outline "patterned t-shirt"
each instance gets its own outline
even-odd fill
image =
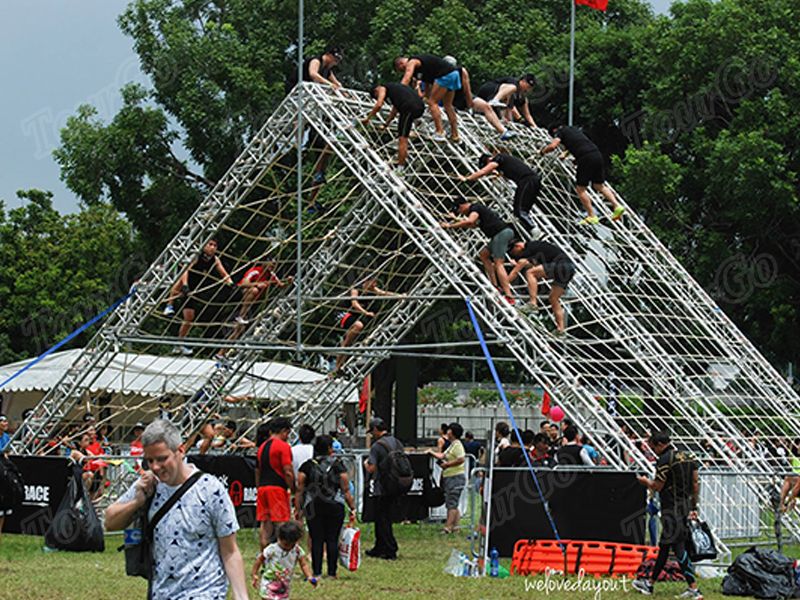
[[[276,542],[267,546],[263,551],[264,563],[261,581],[260,592],[261,599],[278,600],[288,599],[292,576],[296,565],[300,558],[306,556],[301,546],[297,543],[291,550],[285,550]]]
[[[205,474],[176,503],[155,527],[153,554],[154,558],[153,600],[225,600],[227,593],[228,583],[219,551],[218,539],[235,533],[239,528],[233,504],[225,488],[215,476]],[[156,512],[179,487],[158,483],[149,512],[151,519]],[[119,502],[129,502],[135,498],[135,483],[119,498]],[[192,474],[197,468],[190,464]]]

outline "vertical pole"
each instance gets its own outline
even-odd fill
[[[298,0],[298,57],[297,72],[298,90],[297,163],[296,197],[297,243],[295,283],[296,303],[296,351],[298,355],[302,352],[302,326],[301,309],[302,299],[301,295],[302,283],[302,223],[303,209],[302,186],[302,152],[303,130],[303,97],[304,29],[304,5],[303,0]]]
[[[574,76],[575,54],[575,31],[576,9],[576,4],[575,0],[570,0],[571,4],[570,37],[570,59],[569,82],[568,116],[568,125],[572,127],[573,123],[574,91]]]

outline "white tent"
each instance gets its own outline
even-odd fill
[[[189,397],[199,390],[218,366],[214,360],[183,357],[125,353],[117,353],[108,367],[99,371],[90,388],[91,393],[107,392],[143,398],[155,398],[168,395]],[[231,396],[250,396],[260,399],[281,400],[289,398],[302,398],[302,394],[312,393],[327,377],[316,372],[277,362],[259,362],[254,364],[235,388],[226,392]],[[35,406],[60,379],[81,353],[78,349],[53,353],[0,388],[3,412],[17,419],[24,409]],[[30,363],[33,359],[0,366],[0,383]],[[357,389],[350,385],[347,401],[357,401]]]

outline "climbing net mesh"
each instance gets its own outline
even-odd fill
[[[249,194],[206,237],[218,241],[217,257],[235,285],[252,266],[270,266],[276,277],[257,297],[246,299],[241,286],[227,285],[216,269],[191,274],[191,295],[171,301],[176,314],[165,316],[169,292],[124,341],[125,356],[165,369],[165,361],[180,363],[182,373],[204,380],[228,361],[250,354],[240,376],[219,388],[225,402],[205,406],[235,414],[244,435],[266,416],[297,409],[323,392],[340,401],[361,383],[346,368],[357,359],[373,365],[415,328],[432,304],[455,299],[452,283],[440,273],[440,262],[454,260],[419,247],[398,223],[399,208],[376,194],[375,183],[354,170],[348,143],[369,148],[372,166],[389,171],[397,153],[394,128],[382,129],[388,106],[367,126],[355,123],[373,106],[367,94],[306,84],[302,169],[301,269],[298,274],[297,129],[287,129]],[[642,454],[647,452],[638,442],[652,431],[667,428],[679,444],[692,448],[708,464],[765,472],[785,469],[779,451],[799,429],[798,398],[657,239],[629,206],[622,221],[611,222],[609,206],[595,192],[592,199],[602,222],[593,228],[578,224],[584,215],[574,191],[575,168],[571,160],[537,153],[551,139],[543,129],[508,125],[518,136],[503,143],[483,116],[459,112],[460,142],[436,143],[428,114],[418,121],[410,143],[408,163],[391,193],[406,194],[441,221],[457,192],[489,206],[512,222],[513,183],[493,176],[466,185],[457,178],[477,169],[477,157],[484,152],[506,152],[522,159],[542,173],[543,189],[531,215],[536,225],[533,235],[562,247],[578,268],[563,301],[567,315],[567,336],[556,337],[547,300],[549,281],[539,286],[540,312],[526,320],[542,347],[555,355],[574,381],[543,367],[541,375],[558,382],[549,392],[555,400],[570,387],[589,399],[572,414],[612,465],[637,465],[635,457],[611,439],[622,431]],[[159,410],[177,414],[192,409],[198,389],[167,390],[156,400],[124,393],[103,396],[101,420],[124,432],[132,422],[151,419]],[[350,310],[350,290],[372,277],[386,294],[359,292],[374,314],[350,349],[342,350],[341,314]],[[464,261],[474,261],[485,241],[477,230],[452,230],[447,233],[464,249]],[[81,429],[73,424],[99,397],[84,396],[51,430],[51,435]],[[302,285],[301,332],[303,353],[296,352],[295,286]],[[295,365],[319,372],[318,380],[299,384],[289,376]],[[255,360],[275,361],[269,376],[279,384],[266,389]],[[335,381],[326,376],[339,352],[346,352],[343,376]],[[416,350],[452,351],[441,340],[429,339],[415,345]],[[523,279],[513,282],[519,304],[528,297]],[[188,268],[184,263],[168,265],[174,281]],[[491,340],[500,357],[507,339],[499,335]],[[108,389],[124,389],[125,367]],[[181,331],[183,316],[194,313],[190,331]],[[375,332],[388,332],[378,347]],[[316,175],[324,165],[325,183]],[[514,223],[520,238],[529,236]],[[313,421],[315,412],[301,413]]]

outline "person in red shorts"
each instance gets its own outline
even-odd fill
[[[291,520],[290,497],[295,491],[295,483],[291,448],[287,442],[292,426],[290,420],[284,417],[276,417],[268,423],[270,436],[258,449],[255,477],[257,489],[256,518],[260,525],[260,545],[262,551],[272,540],[279,525]]]

